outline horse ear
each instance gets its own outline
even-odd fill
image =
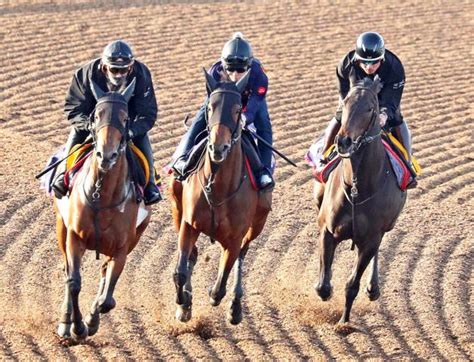
[[[349,77],[350,85],[351,88],[354,87],[357,81],[356,72],[354,68],[355,67],[352,67],[349,73]]]
[[[381,90],[383,87],[383,83],[380,78],[379,75],[376,75],[373,82],[372,89],[378,94]]]
[[[101,98],[106,94],[92,79],[91,82],[91,90],[96,100],[100,99]]]
[[[206,68],[202,68],[205,76],[206,82],[206,86],[209,93],[209,94],[213,92],[217,85],[217,83],[215,79],[204,69]]]
[[[130,84],[127,87],[121,94],[125,99],[128,102],[132,96],[134,92],[136,84],[136,77],[134,77]]]
[[[242,93],[246,87],[249,79],[250,73],[250,68],[243,77],[236,83],[236,87],[238,88],[240,94],[241,93]]]

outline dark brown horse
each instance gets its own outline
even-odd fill
[[[239,324],[242,319],[241,299],[243,295],[242,280],[243,264],[250,242],[261,233],[271,206],[271,192],[260,193],[253,189],[249,177],[241,144],[242,123],[240,116],[242,107],[240,95],[248,80],[248,73],[236,84],[229,82],[217,82],[205,72],[207,87],[210,92],[207,114],[209,137],[207,149],[196,172],[182,183],[172,179],[170,186],[170,192],[172,196],[172,208],[175,226],[179,234],[178,243],[178,259],[174,277],[177,294],[177,305],[176,318],[185,323],[191,318],[192,296],[191,278],[194,266],[197,260],[197,250],[195,243],[201,232],[221,243],[222,249],[217,279],[210,292],[210,303],[214,306],[218,306],[226,293],[227,280],[236,260],[232,298],[228,319],[233,324]]]
[[[137,228],[137,221],[139,206],[136,201],[135,190],[131,181],[128,162],[125,153],[127,148],[128,112],[128,102],[134,90],[135,79],[123,93],[113,92],[105,93],[92,82],[93,92],[97,100],[94,123],[92,131],[95,141],[94,150],[89,163],[85,165],[78,176],[70,195],[69,199],[55,200],[57,216],[57,234],[59,246],[64,257],[66,276],[65,297],[58,332],[61,337],[81,340],[96,333],[99,327],[100,318],[98,313],[106,313],[115,307],[116,303],[113,297],[114,288],[125,264],[127,255],[135,246],[148,224],[152,211],[147,207],[147,215]],[[80,266],[82,257],[86,249],[93,250],[108,257],[102,266],[98,293],[92,305],[90,313],[83,322],[79,306],[79,295],[81,288]],[[69,216],[64,219],[59,210],[65,201]]]
[[[318,220],[320,231],[320,263],[319,280],[316,286],[316,291],[323,301],[328,300],[332,294],[331,279],[331,268],[337,243],[351,238],[353,245],[357,246],[357,259],[352,273],[346,285],[346,299],[344,311],[339,323],[348,323],[352,304],[359,291],[361,277],[369,263],[373,261],[367,283],[366,292],[370,300],[377,300],[380,294],[379,289],[377,259],[379,247],[384,234],[393,228],[406,200],[406,192],[401,191],[393,174],[381,138],[382,131],[378,121],[379,107],[377,95],[381,88],[378,77],[373,81],[367,78],[355,85],[351,79],[351,88],[344,102],[341,128],[335,139],[336,147],[342,161],[330,176],[325,186],[318,183],[315,188],[315,195],[319,211]]]

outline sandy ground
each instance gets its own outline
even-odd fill
[[[343,5],[304,1],[239,3],[162,4],[145,1],[119,9],[105,2],[25,1],[1,2],[0,138],[0,359],[24,360],[39,359],[160,359],[266,360],[297,359],[474,359],[473,320],[473,203],[474,189],[472,45],[474,5],[467,1],[403,2],[396,6],[388,1],[348,2]],[[177,236],[172,228],[169,199],[155,206],[152,221],[140,243],[131,254],[116,291],[117,308],[104,317],[98,334],[79,345],[66,347],[54,336],[64,291],[62,261],[56,243],[52,202],[39,188],[34,176],[43,166],[49,155],[65,141],[69,126],[62,113],[63,100],[74,69],[99,54],[106,43],[119,37],[131,42],[138,57],[151,68],[160,108],[158,122],[151,132],[156,164],[161,167],[166,163],[184,131],[180,124],[186,113],[195,113],[206,92],[200,67],[209,66],[219,55],[223,43],[238,29],[251,40],[256,56],[262,60],[270,80],[268,102],[273,122],[275,145],[299,164],[297,169],[279,161],[273,209],[262,235],[252,245],[245,264],[245,320],[236,328],[225,321],[228,298],[218,307],[209,306],[207,292],[216,277],[219,247],[203,237],[199,239],[200,257],[194,273],[194,318],[186,325],[174,321],[174,286],[171,278],[175,263]],[[409,191],[408,202],[394,230],[385,236],[380,253],[382,297],[372,304],[361,292],[351,313],[355,332],[344,337],[333,330],[343,308],[344,284],[355,258],[348,242],[338,248],[334,268],[334,297],[328,302],[320,302],[313,289],[318,269],[318,231],[311,194],[313,179],[302,155],[332,116],[337,100],[334,69],[339,58],[354,45],[358,33],[377,29],[403,61],[407,78],[402,107],[414,137],[414,148],[424,170],[417,189]],[[84,257],[81,306],[86,313],[97,289],[99,263],[91,251]]]

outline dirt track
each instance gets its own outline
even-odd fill
[[[360,2],[342,6],[296,1],[277,6],[268,3],[151,5],[149,1],[117,11],[100,4],[10,1],[8,5],[0,5],[2,56],[0,78],[0,136],[2,140],[0,168],[0,359],[234,359],[269,360],[274,359],[341,358],[474,359],[473,279],[474,170],[473,135],[473,2],[435,2],[431,5],[407,1],[398,6],[378,3],[362,15]],[[270,80],[268,102],[273,122],[275,145],[299,164],[298,170],[279,161],[273,211],[262,236],[252,245],[246,261],[244,322],[235,328],[225,322],[227,299],[216,309],[208,304],[207,290],[216,276],[219,247],[202,237],[199,242],[200,258],[194,272],[194,318],[187,326],[174,321],[174,287],[171,276],[175,265],[176,233],[172,230],[169,200],[156,205],[150,227],[129,259],[116,291],[117,308],[104,318],[98,334],[77,347],[63,347],[54,335],[64,288],[60,257],[55,238],[52,202],[38,189],[34,176],[51,153],[66,140],[68,125],[62,114],[63,99],[74,69],[99,54],[105,44],[118,37],[131,42],[137,55],[152,71],[160,108],[159,119],[151,134],[157,166],[165,165],[184,130],[180,123],[186,113],[194,113],[205,95],[201,67],[210,65],[218,56],[222,46],[234,30],[240,30],[251,40],[256,56],[263,61]],[[357,331],[345,337],[332,330],[342,311],[344,286],[354,259],[348,242],[338,248],[334,269],[334,299],[321,303],[314,291],[318,260],[318,233],[311,193],[313,180],[302,158],[312,141],[329,120],[337,102],[333,72],[338,59],[353,46],[358,33],[371,29],[378,30],[404,63],[407,79],[402,106],[414,136],[414,148],[424,170],[418,189],[410,191],[408,203],[395,229],[387,235],[381,246],[381,300],[371,304],[361,291],[351,315]],[[86,312],[96,292],[99,264],[90,251],[84,260],[81,305]]]

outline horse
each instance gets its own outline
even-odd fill
[[[116,306],[113,292],[125,264],[127,255],[133,250],[148,225],[151,215],[151,208],[146,206],[146,216],[137,228],[136,224],[139,206],[136,200],[136,192],[130,173],[131,166],[127,160],[126,151],[129,147],[127,140],[129,120],[128,115],[128,103],[134,91],[136,79],[122,92],[104,92],[91,80],[92,91],[97,101],[91,131],[94,141],[94,148],[90,157],[79,172],[68,199],[55,200],[57,240],[63,256],[66,275],[65,297],[61,310],[61,316],[57,332],[60,337],[79,341],[95,334],[98,330],[100,322],[100,313],[107,313]],[[98,260],[100,253],[105,255],[106,259],[102,266],[98,292],[88,316],[83,320],[79,305],[79,295],[81,288],[81,277],[80,272],[81,260],[86,250],[96,250]],[[62,201],[67,202],[68,216],[65,220],[59,210]]]
[[[236,325],[242,321],[242,309],[241,300],[244,294],[242,285],[243,265],[250,244],[262,231],[271,208],[272,192],[258,192],[251,184],[251,176],[247,168],[241,140],[243,123],[240,116],[242,111],[241,94],[247,83],[249,76],[248,72],[236,83],[228,81],[217,82],[204,70],[209,97],[206,115],[208,134],[207,146],[196,171],[183,182],[172,179],[169,188],[171,197],[173,219],[178,235],[178,259],[173,278],[176,289],[176,320],[187,323],[192,317],[192,292],[191,277],[198,254],[195,244],[200,232],[208,235],[212,241],[217,240],[222,247],[217,280],[209,292],[211,306],[218,306],[226,294],[226,286],[229,275],[235,264],[231,303],[227,316],[230,323]]]
[[[343,102],[343,110],[341,127],[335,139],[336,150],[342,160],[330,176],[326,185],[315,182],[315,195],[320,233],[320,258],[319,279],[315,287],[317,293],[323,301],[327,301],[332,295],[331,276],[331,269],[336,246],[343,240],[352,239],[352,249],[357,245],[357,259],[352,273],[346,284],[345,291],[345,304],[343,313],[338,323],[339,327],[349,322],[352,305],[359,291],[361,277],[370,262],[372,262],[366,285],[366,293],[371,301],[377,300],[380,295],[378,273],[378,250],[384,234],[393,229],[406,201],[406,191],[401,191],[393,174],[381,138],[382,130],[378,121],[379,111],[378,95],[382,85],[377,75],[374,80],[367,78],[357,82],[352,74],[351,79],[351,87]]]

